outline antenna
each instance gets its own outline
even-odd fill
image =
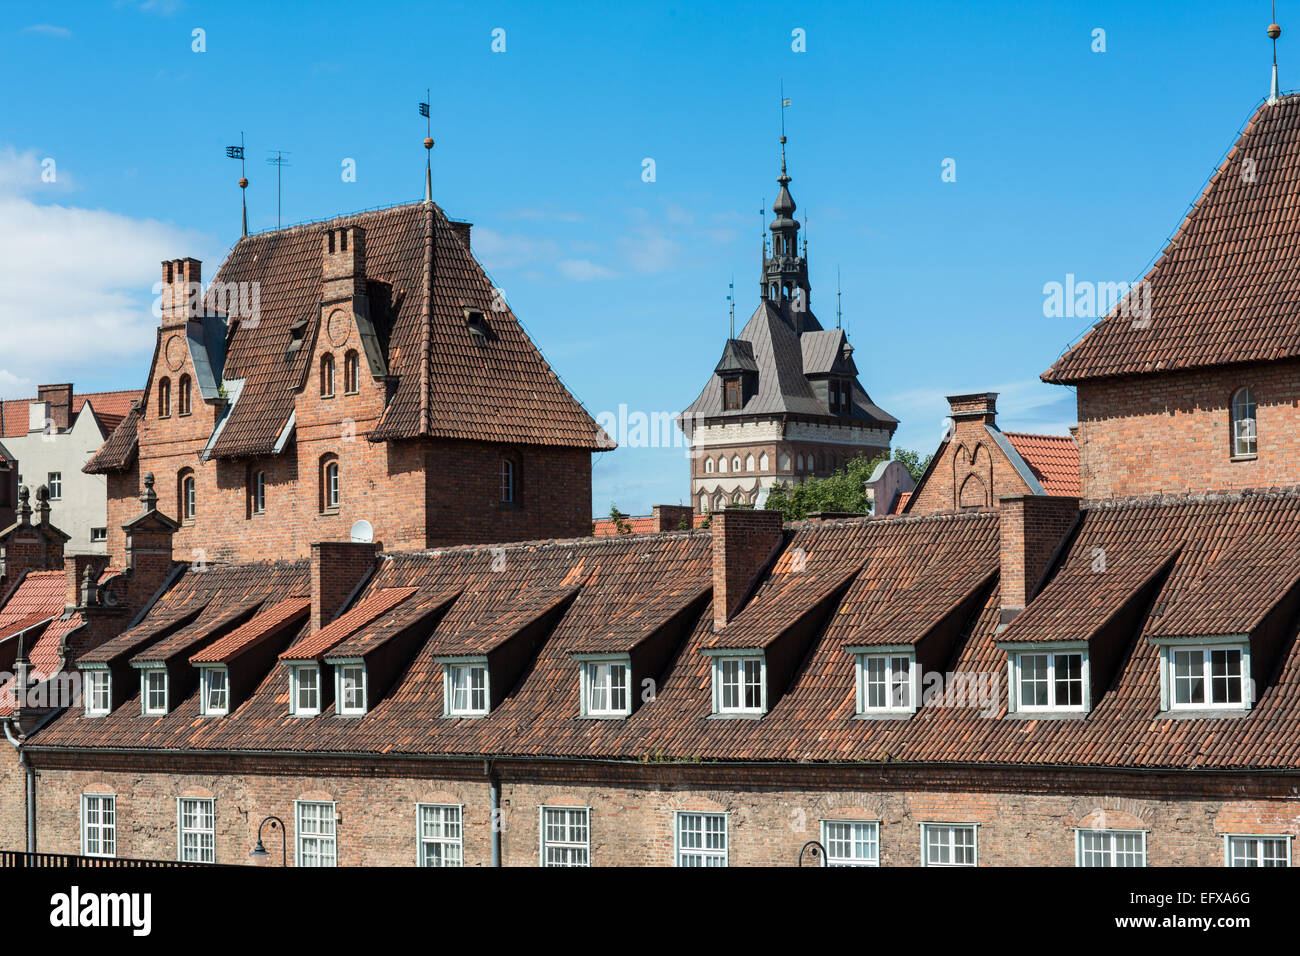
[[[1277,65],[1276,42],[1281,33],[1281,28],[1276,21],[1276,4],[1275,0],[1272,5],[1273,20],[1267,29],[1267,34],[1272,41],[1273,52],[1272,73],[1270,93],[1268,101],[1269,105],[1274,105],[1280,100]]]
[[[431,151],[434,145],[434,140],[431,135],[431,125],[430,106],[431,100],[430,89],[426,87],[426,101],[419,103],[419,114],[426,118],[426,136],[423,142],[426,150],[426,166],[425,203],[432,203],[431,186]]]
[[[734,285],[734,274],[733,272],[729,286],[729,293],[726,300],[729,302],[730,322],[730,332],[729,339],[735,339],[735,330],[734,326],[735,314]]]
[[[837,323],[836,328],[841,330],[842,326],[841,298],[840,275],[840,268],[837,264],[837,302],[836,307]]]
[[[239,146],[228,146],[225,151],[228,158],[239,159],[241,163],[241,176],[238,182],[241,189],[242,227],[242,237],[248,236],[246,201],[246,190],[248,183],[245,173],[245,159],[244,132],[241,130],[241,142]]]
[[[277,230],[281,225],[281,200],[282,196],[281,177],[282,168],[292,164],[285,157],[290,151],[277,149],[269,151],[275,154],[266,160],[267,164],[277,167]]]

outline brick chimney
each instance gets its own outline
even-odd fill
[[[954,422],[975,422],[983,424],[995,424],[996,416],[996,401],[998,393],[987,392],[946,397],[950,406],[950,416]]]
[[[1003,496],[999,499],[1001,623],[1006,624],[1027,605],[1039,588],[1045,574],[1079,517],[1078,498],[1037,495]]]
[[[334,619],[347,601],[377,568],[377,556],[382,550],[382,544],[354,542],[319,542],[312,545],[311,562],[311,631],[317,631]]]
[[[653,532],[675,531],[683,528],[690,529],[693,525],[693,510],[691,506],[673,505],[653,505],[652,510],[652,516]]]
[[[48,417],[54,429],[62,431],[70,427],[72,410],[73,394],[73,384],[61,384],[43,385],[38,387],[37,402],[48,404],[43,417]],[[42,430],[44,430],[44,421],[42,421]]]
[[[713,514],[711,523],[712,539],[714,629],[723,628],[733,619],[752,589],[759,575],[779,550],[783,542],[782,513],[775,511],[743,509],[725,509]]]
[[[448,220],[450,226],[452,230],[464,247],[467,252],[470,248],[470,240],[472,225],[471,223],[457,220]]]
[[[202,312],[201,286],[201,261],[193,258],[185,258],[162,262],[161,324],[164,329],[184,325],[192,318],[197,318]]]
[[[24,486],[20,491],[16,523],[0,533],[0,554],[3,558],[2,571],[6,582],[11,583],[27,571],[61,570],[64,562],[63,552],[65,543],[70,537],[49,523],[48,490],[42,485],[37,490],[39,521],[33,525],[29,490]]]
[[[333,302],[351,299],[355,295],[366,294],[365,229],[355,225],[324,230],[322,237],[322,279],[321,302]]]

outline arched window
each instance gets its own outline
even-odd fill
[[[744,500],[742,493],[737,491],[732,494],[732,504],[742,504]]]
[[[739,455],[735,455],[732,460],[732,472],[740,472],[742,468],[742,463]]]
[[[724,456],[718,459],[718,471],[725,474],[728,470],[728,463],[726,457]]]
[[[196,483],[194,472],[187,468],[178,473],[178,508],[183,522],[191,522],[195,519],[197,508]]]
[[[517,481],[518,477],[516,463],[508,458],[502,458],[501,463],[500,481],[501,479],[500,500],[502,504],[515,504],[517,495]]]
[[[724,495],[720,492],[714,496],[714,510],[721,510],[725,508],[726,500]]]
[[[702,491],[700,494],[700,509],[701,513],[706,513],[710,511],[710,503],[708,493]]]
[[[335,366],[334,359],[331,353],[323,353],[320,362],[320,397],[333,397],[335,388]]]
[[[158,399],[158,417],[163,418],[168,418],[171,414],[171,384],[169,378],[164,377],[159,381],[157,389]]]
[[[249,502],[251,514],[265,514],[265,472],[261,470],[254,470],[250,473],[249,484]]]
[[[769,458],[766,452],[760,454],[758,466],[761,471],[767,471],[769,468]]]
[[[748,473],[754,471],[755,467],[755,461],[754,456],[751,454],[746,457],[745,464],[745,469]]]
[[[344,373],[345,394],[356,394],[359,390],[359,356],[355,350],[350,350],[345,354]]]
[[[1244,386],[1234,394],[1232,400],[1232,453],[1234,457],[1243,457],[1257,455],[1256,403],[1252,390]]]
[[[791,460],[789,454],[783,453],[779,459],[779,470],[783,472],[789,472],[791,469]]]
[[[706,458],[704,469],[706,473],[711,474],[714,472],[714,462],[712,458]]]
[[[802,454],[798,454],[796,461],[797,461],[796,470],[802,472],[804,469],[804,458]]]
[[[334,454],[322,456],[320,472],[320,500],[322,513],[338,512],[340,500],[340,475],[338,459]]]
[[[191,379],[187,374],[180,377],[178,385],[178,415],[185,416],[191,414]]]

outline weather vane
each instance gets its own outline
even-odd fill
[[[1280,98],[1277,65],[1276,42],[1281,33],[1281,27],[1276,21],[1276,5],[1275,0],[1272,6],[1273,20],[1267,29],[1267,34],[1272,41],[1272,71],[1270,97],[1268,101],[1270,105],[1276,104]]]
[[[432,202],[431,187],[431,151],[434,145],[434,140],[431,135],[431,127],[430,106],[431,98],[429,88],[426,88],[426,101],[419,103],[419,114],[426,118],[426,136],[424,140],[424,146],[426,150],[426,167],[425,202]]]
[[[241,163],[241,176],[238,183],[241,189],[242,227],[242,236],[248,236],[246,202],[246,190],[248,183],[245,173],[245,162],[244,132],[241,130],[241,142],[239,146],[227,146],[226,151],[227,158],[238,159]]]
[[[735,339],[735,329],[734,325],[735,313],[734,286],[734,273],[729,284],[729,293],[727,297],[729,305],[730,319],[730,333],[729,338]]]

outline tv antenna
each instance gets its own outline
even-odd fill
[[[266,164],[277,167],[277,229],[281,228],[282,173],[283,167],[291,165],[290,161],[285,158],[291,151],[277,149],[269,151],[274,154],[266,159]]]

